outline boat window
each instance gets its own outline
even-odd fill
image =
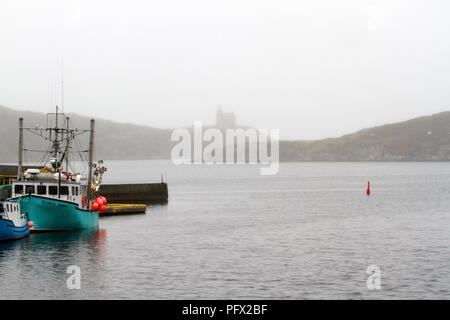
[[[2,178],[0,178],[0,185],[4,185],[4,181],[6,181]]]
[[[0,213],[4,212],[4,209],[3,204],[0,204]]]
[[[47,191],[47,189],[45,185],[41,185],[37,186],[37,194],[40,195],[46,195]]]
[[[26,185],[25,188],[25,192],[26,194],[30,194],[35,193],[35,186],[33,185]]]
[[[79,188],[77,187],[75,187],[75,195],[78,196],[79,194]]]
[[[58,187],[56,186],[49,186],[48,189],[49,195],[57,195],[58,193]]]
[[[69,188],[66,186],[61,186],[60,189],[60,194],[63,195],[69,195]]]
[[[23,185],[15,185],[15,186],[14,190],[15,194],[23,194]]]

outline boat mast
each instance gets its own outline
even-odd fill
[[[59,148],[59,144],[58,140],[59,136],[58,119],[58,107],[56,104],[55,123],[55,133],[54,148],[55,148],[54,152],[54,156],[56,160],[56,167],[58,174],[58,198],[62,197],[61,196],[61,165],[59,161],[59,153],[58,155]]]
[[[54,132],[55,130],[55,135],[53,143],[54,150],[53,151],[53,158],[57,160],[58,160],[59,144],[58,140],[59,136],[58,119],[58,106],[56,105],[55,121],[55,125]]]
[[[64,64],[63,57],[61,57],[61,103],[62,111],[64,114]]]
[[[89,172],[88,176],[87,195],[87,203],[89,204],[93,197],[92,186],[92,178],[94,163],[94,140],[95,120],[91,118],[90,125],[90,133],[89,154]]]
[[[66,117],[66,149],[65,156],[66,168],[66,172],[69,172],[69,151],[70,145],[69,128],[69,124],[70,118],[68,117]]]
[[[24,132],[23,123],[23,118],[20,118],[19,121],[19,152],[18,175],[18,180],[20,180],[22,179],[22,175],[23,157],[23,130]]]

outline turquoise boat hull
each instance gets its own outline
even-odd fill
[[[22,212],[26,212],[28,215],[28,220],[34,223],[30,231],[52,231],[75,230],[97,228],[98,226],[99,215],[98,211],[93,211],[80,209],[78,205],[69,201],[58,199],[43,197],[35,195],[29,195],[13,199],[13,201],[19,201]]]

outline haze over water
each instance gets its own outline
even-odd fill
[[[203,299],[377,299],[450,298],[450,292],[450,211],[450,166],[446,163],[282,163],[279,175],[262,177],[257,166],[176,166],[164,161],[106,161],[108,171],[104,182],[158,182],[162,172],[169,185],[169,204],[149,207],[146,215],[101,218],[98,231],[34,234],[20,241],[0,243],[0,299],[80,299]],[[70,264],[81,267],[81,290],[66,289],[67,268]],[[368,291],[366,268],[374,264],[381,268],[381,290]],[[371,180],[372,194],[369,198],[365,194],[367,180]]]

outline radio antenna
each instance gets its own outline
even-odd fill
[[[62,113],[64,113],[64,66],[63,55],[61,58],[61,105]]]

